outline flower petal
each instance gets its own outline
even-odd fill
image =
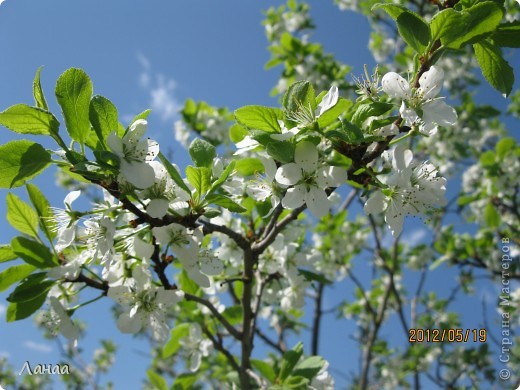
[[[392,98],[399,98],[407,100],[411,97],[411,89],[409,83],[403,77],[398,74],[394,72],[389,72],[384,75],[382,79],[382,87],[385,92]]]
[[[318,116],[320,116],[325,112],[334,106],[335,106],[339,98],[339,92],[337,86],[331,86],[331,87],[328,92],[324,95],[320,103],[317,108],[320,110]]]
[[[151,166],[144,162],[137,161],[133,161],[121,160],[121,173],[127,181],[136,187],[142,189],[147,188],[153,185],[155,180],[154,170]]]
[[[345,183],[348,178],[348,174],[343,168],[335,166],[325,166],[320,168],[319,168],[316,174],[317,183],[321,188],[334,187],[338,187],[342,184]]]
[[[427,72],[423,73],[419,80],[420,87],[417,91],[420,97],[424,100],[432,99],[437,96],[440,91],[442,87],[444,76],[444,72],[440,67],[433,65]]]
[[[296,187],[290,188],[287,191],[282,201],[282,207],[289,209],[294,209],[299,207],[304,204],[305,200],[306,191],[304,185],[297,185]]]
[[[329,213],[330,207],[330,202],[324,189],[312,186],[306,194],[305,199],[307,206],[313,215],[318,219]]]
[[[301,167],[295,163],[288,163],[278,168],[275,175],[275,178],[278,183],[285,185],[293,185],[299,182],[302,178],[302,174]]]
[[[450,126],[455,124],[457,120],[457,114],[455,110],[450,106],[445,103],[443,99],[436,99],[425,103],[422,105],[423,113],[423,119],[426,124],[431,123],[435,123],[442,126]]]
[[[302,141],[296,145],[295,152],[295,162],[307,173],[313,173],[316,171],[318,162],[318,152],[316,147],[313,143],[306,141]]]
[[[378,214],[384,211],[387,205],[386,198],[380,190],[376,190],[369,198],[365,203],[364,208],[365,213],[370,214]]]
[[[155,218],[161,218],[165,216],[167,214],[169,206],[169,202],[167,199],[161,198],[159,199],[152,199],[149,203],[146,208],[147,213],[152,217]]]

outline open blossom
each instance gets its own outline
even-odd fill
[[[55,296],[49,297],[52,310],[52,312],[56,315],[52,317],[55,321],[55,323],[58,327],[60,333],[70,340],[75,344],[80,334],[79,330],[74,324],[66,310],[61,303]]]
[[[265,202],[270,196],[273,209],[280,203],[281,188],[280,185],[276,183],[275,177],[277,169],[275,161],[270,157],[261,157],[260,158],[263,164],[265,173],[265,178],[260,178],[257,180],[250,182],[246,188],[246,193],[258,202]]]
[[[194,372],[198,370],[200,366],[201,362],[201,358],[204,356],[208,356],[212,345],[211,341],[202,337],[202,331],[200,325],[197,323],[192,323],[190,326],[189,333],[188,337],[182,338],[179,342],[188,353],[189,357],[188,358],[190,367],[190,371]]]
[[[337,86],[332,86],[329,90],[323,97],[321,101],[314,112],[311,107],[304,106],[303,103],[299,105],[296,110],[292,111],[286,113],[287,118],[295,122],[298,128],[304,128],[310,126],[322,115],[327,111],[336,105],[339,99],[339,92]],[[297,131],[294,129],[284,131],[289,136],[292,132],[293,136]],[[282,139],[284,138],[284,134],[282,131]]]
[[[275,177],[277,182],[283,185],[290,186],[282,200],[282,207],[290,209],[294,209],[306,204],[310,211],[316,218],[320,218],[329,212],[330,202],[325,189],[329,187],[338,187],[347,180],[347,173],[343,168],[325,165],[319,166],[319,158],[318,151],[315,145],[307,141],[302,141],[296,145],[294,162],[286,164],[278,168]]]
[[[132,124],[123,138],[119,138],[114,131],[107,137],[107,143],[110,148],[120,159],[120,171],[123,178],[136,187],[141,189],[150,187],[154,182],[154,170],[147,162],[151,161],[159,154],[159,146],[156,141],[149,139],[141,140],[147,129],[147,121],[143,119],[139,119]]]
[[[72,209],[72,203],[80,196],[81,192],[80,190],[69,192],[64,200],[65,209],[55,208],[51,208],[54,215],[52,219],[55,224],[57,232],[57,243],[55,247],[57,251],[61,251],[70,245],[74,241],[78,219],[75,215]]]
[[[408,82],[401,76],[394,72],[390,72],[385,75],[382,80],[382,89],[392,98],[398,98],[403,100],[400,109],[400,113],[405,122],[409,126],[418,125],[421,132],[430,135],[434,134],[437,130],[437,125],[446,126],[450,126],[455,124],[457,120],[457,115],[454,109],[445,103],[443,98],[436,98],[441,89],[444,77],[444,73],[442,69],[433,64],[427,72],[423,73],[419,80],[419,88],[413,89]]]
[[[401,233],[405,216],[425,214],[436,206],[441,206],[445,204],[446,179],[437,175],[437,170],[432,164],[425,162],[415,166],[412,162],[413,156],[411,150],[405,150],[404,144],[399,144],[394,151],[392,164],[395,172],[380,180],[387,185],[386,189],[377,189],[366,202],[364,208],[367,214],[385,213],[385,220],[391,229],[393,235],[397,236]]]
[[[161,287],[157,287],[152,284],[152,279],[146,265],[142,265],[134,268],[132,275],[131,284],[118,285],[109,288],[107,295],[118,303],[127,309],[118,317],[117,325],[121,332],[126,333],[136,333],[145,327],[151,330],[154,339],[161,342],[166,340],[169,334],[169,330],[167,324],[166,311],[174,304],[180,301],[184,296],[183,291],[173,290],[167,290]]]

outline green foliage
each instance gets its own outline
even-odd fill
[[[83,70],[75,68],[71,68],[67,70],[58,78],[55,90],[55,94],[62,111],[68,133],[72,139],[82,144],[89,138],[91,131],[91,127],[89,119],[89,108],[93,90],[92,82],[89,77]]]
[[[17,104],[0,113],[0,124],[17,133],[24,134],[47,135],[58,133],[59,123],[53,114],[41,108],[33,107],[23,104]]]
[[[31,206],[12,193],[7,194],[7,220],[11,225],[13,227],[22,233],[26,234],[33,237],[38,237],[38,215]]]
[[[421,17],[411,12],[402,12],[396,19],[398,30],[404,41],[414,49],[418,54],[422,54],[431,40],[430,29],[428,25]]]
[[[36,211],[39,218],[38,221],[41,230],[45,233],[46,237],[50,240],[54,239],[56,236],[56,225],[53,219],[53,213],[50,207],[50,204],[38,187],[31,183],[26,184],[26,189],[29,196],[30,200]]]
[[[104,145],[108,136],[111,132],[117,132],[119,126],[117,109],[109,99],[99,95],[94,95],[90,101],[89,106],[89,119],[101,144]]]
[[[475,51],[475,55],[480,66],[483,74],[486,79],[491,85],[505,96],[510,95],[514,82],[514,75],[513,70],[506,60],[504,60],[501,54],[500,48],[494,45],[486,39],[473,45]]]
[[[432,41],[440,40],[442,45],[446,46],[466,33],[469,16],[467,13],[462,13],[457,11],[452,8],[448,8],[434,15],[430,23],[431,34],[432,36]]]
[[[248,129],[253,130],[261,130],[270,133],[281,133],[280,127],[277,121],[282,119],[282,113],[280,109],[261,106],[246,106],[240,108],[235,111],[235,118],[238,123]]]
[[[211,167],[213,160],[216,156],[216,148],[210,143],[199,138],[197,138],[189,145],[189,153],[193,162],[194,162],[197,167]]]
[[[198,168],[189,165],[186,169],[186,176],[189,182],[195,189],[197,191],[196,196],[199,198],[207,193],[211,186],[211,169],[204,167],[198,167]]]
[[[13,252],[10,246],[11,245],[0,245],[0,263],[2,263],[17,259],[17,255]]]
[[[43,67],[41,66],[37,69],[33,82],[33,94],[35,102],[36,107],[48,111],[48,106],[41,86],[40,79],[40,74]]]
[[[161,152],[159,152],[158,158],[163,164],[172,179],[179,188],[183,189],[186,193],[190,194],[192,192],[189,188],[184,182],[182,178],[177,170]]]
[[[28,180],[32,179],[43,171],[51,163],[51,155],[40,145],[34,142],[26,140],[16,140],[0,146],[0,188],[10,188],[22,186]]]
[[[52,280],[45,280],[46,276],[46,272],[41,272],[39,273],[35,273],[30,275],[21,281],[21,282],[7,298],[7,301],[14,303],[19,303],[29,301],[34,299],[38,297],[39,295],[44,294],[46,295],[50,289],[56,282]]]
[[[491,37],[495,45],[502,47],[520,48],[520,21],[519,20],[511,22],[505,23],[498,25],[495,31]]]
[[[7,322],[11,322],[21,320],[26,318],[30,316],[38,310],[42,306],[45,301],[47,296],[48,290],[43,293],[39,295],[32,299],[22,302],[13,302],[8,305],[6,312],[6,318]]]
[[[151,370],[148,370],[147,373],[148,378],[154,389],[159,390],[169,390],[168,385],[166,381],[162,376],[155,372]]]
[[[58,265],[50,251],[46,246],[36,241],[20,236],[12,239],[11,246],[13,252],[27,263],[40,269],[56,267]]]
[[[205,199],[208,204],[212,204],[223,207],[233,212],[242,213],[246,211],[246,209],[235,202],[230,198],[224,195],[215,194],[207,195]]]
[[[35,269],[37,268],[33,266],[28,264],[23,264],[19,265],[15,265],[8,268],[0,273],[0,291],[3,291],[10,287],[13,284],[23,279],[32,273]]]
[[[177,353],[181,346],[180,340],[186,337],[188,337],[190,324],[186,323],[181,323],[183,324],[178,324],[172,329],[170,334],[170,338],[163,348],[162,352],[165,359]]]

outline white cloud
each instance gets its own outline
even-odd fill
[[[428,232],[426,229],[415,229],[410,233],[406,234],[402,239],[401,241],[406,244],[412,247],[418,245],[427,236]]]
[[[0,358],[9,358],[11,356],[9,352],[5,351],[0,351]]]
[[[24,341],[24,346],[29,349],[39,352],[45,353],[49,353],[52,352],[52,348],[49,345],[28,340],[30,341]]]
[[[151,63],[149,59],[141,53],[137,53],[137,58],[142,67],[142,71],[139,75],[138,80],[139,85],[149,93],[149,105],[152,110],[152,113],[160,116],[163,121],[173,120],[181,108],[181,106],[174,94],[176,86],[175,80],[171,78],[168,78],[161,74],[153,74],[151,68]]]
[[[0,303],[0,316],[3,316],[4,315],[6,311],[6,307],[5,305]]]

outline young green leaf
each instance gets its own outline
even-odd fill
[[[41,145],[31,141],[25,140],[16,140],[0,146],[0,188],[11,188],[23,185],[27,180],[31,179],[41,173],[51,162],[51,155]]]
[[[338,120],[338,117],[342,115],[353,103],[349,100],[344,99],[341,96],[335,106],[328,110],[323,113],[318,119],[318,126],[322,129]]]
[[[213,194],[206,196],[206,202],[209,204],[214,204],[225,208],[233,212],[241,213],[246,211],[246,209],[238,204],[228,197],[224,195]]]
[[[10,246],[11,245],[0,245],[0,263],[6,262],[17,259],[18,257],[12,250]]]
[[[44,66],[40,66],[37,70],[33,81],[33,94],[36,106],[37,107],[42,109],[48,111],[48,106],[41,86],[40,79],[40,74],[43,67]]]
[[[251,359],[251,363],[254,368],[265,378],[271,383],[274,383],[276,379],[276,374],[274,370],[272,365],[268,363],[261,360]]]
[[[452,8],[448,8],[434,15],[430,23],[430,28],[432,37],[432,41],[440,40],[442,45],[446,46],[453,41],[459,38],[465,34],[468,26],[470,17],[467,13],[461,13],[456,11]]]
[[[217,190],[227,179],[231,174],[235,168],[236,162],[235,160],[232,160],[226,167],[219,178],[215,181],[213,182],[211,186],[210,193],[211,193]]]
[[[41,229],[50,240],[53,240],[56,236],[55,223],[52,218],[54,216],[48,201],[38,187],[32,183],[28,183],[26,187],[29,197],[39,217],[39,225]]]
[[[290,86],[284,96],[282,101],[282,105],[284,109],[284,113],[286,120],[290,122],[294,125],[297,123],[292,118],[297,114],[305,113],[308,115],[313,115],[316,108],[315,92],[310,82],[306,81],[298,81]]]
[[[210,180],[211,176],[211,172],[209,168],[203,167],[196,168],[192,166],[188,166],[186,169],[186,176],[189,182],[197,191],[199,197],[205,194],[209,189],[211,185]]]
[[[117,109],[109,99],[99,95],[94,95],[90,101],[89,108],[89,118],[98,138],[102,145],[106,145],[106,139],[111,132],[117,132],[119,123],[118,120],[118,113]]]
[[[397,20],[397,19],[402,13],[406,12],[410,12],[407,8],[401,5],[388,3],[378,3],[373,6],[371,10],[374,11],[378,9],[383,9],[392,19]]]
[[[26,234],[33,237],[38,237],[38,216],[35,210],[30,205],[23,201],[17,196],[9,192],[6,199],[7,201],[7,220],[11,226],[22,233]]]
[[[23,280],[20,283],[10,295],[6,299],[7,301],[15,303],[29,301],[33,299],[42,294],[46,294],[51,287],[57,282],[53,280],[45,280],[47,273],[45,272],[41,272],[39,273],[31,274]]]
[[[58,133],[59,123],[53,114],[43,109],[22,104],[18,104],[8,108],[4,111],[0,113],[0,124],[17,133],[24,134],[45,135],[49,135],[53,133]]]
[[[243,158],[235,162],[237,163],[235,165],[236,170],[240,175],[244,176],[248,176],[253,175],[257,173],[264,173],[264,167],[260,159],[254,158]]]
[[[405,42],[410,46],[419,54],[423,54],[431,39],[430,28],[422,18],[414,13],[406,11],[402,13],[397,17],[396,21],[399,33]]]
[[[189,153],[192,160],[197,167],[211,167],[213,160],[216,156],[216,150],[215,146],[204,140],[199,138],[195,138],[189,147]]]
[[[283,163],[288,163],[293,161],[294,157],[295,150],[295,146],[293,143],[286,141],[279,141],[275,142],[271,142],[266,145],[266,149],[267,153],[275,159]]]
[[[394,107],[392,103],[377,102],[368,103],[360,104],[357,108],[352,118],[352,123],[358,126],[361,126],[363,122],[367,119],[372,116],[379,116],[384,114],[391,110]]]
[[[505,97],[509,95],[512,89],[514,82],[514,72],[510,65],[502,57],[500,48],[487,41],[486,39],[473,45],[475,51],[475,55],[484,76],[489,83],[497,90],[502,93]]]
[[[326,364],[326,361],[322,357],[318,356],[311,356],[299,362],[294,369],[292,375],[297,376],[301,376],[306,378],[312,380]]]
[[[466,33],[462,36],[450,42],[448,47],[455,49],[458,49],[467,43],[474,43],[478,41],[483,37],[492,33],[496,28],[500,22],[503,16],[503,11],[497,3],[493,1],[485,1],[476,4],[462,12],[469,16],[465,17],[466,23]]]
[[[517,20],[512,22],[501,24],[499,25],[491,37],[496,46],[504,47],[520,48],[520,21]]]
[[[43,294],[41,294],[31,300],[19,303],[10,303],[7,308],[6,313],[6,321],[11,322],[24,319],[28,317],[38,310],[42,306],[45,301],[47,296],[48,290]]]
[[[148,378],[154,389],[159,390],[168,390],[168,386],[166,380],[160,375],[154,371],[152,370],[148,370],[147,373]]]
[[[189,331],[190,323],[183,323],[177,325],[172,329],[170,334],[170,338],[166,344],[163,348],[163,357],[166,358],[176,353],[179,349],[181,345],[180,342],[181,339],[189,335]]]
[[[89,77],[83,70],[75,68],[71,68],[67,70],[58,78],[55,90],[55,94],[58,102],[61,107],[67,130],[72,139],[82,144],[87,140],[90,134],[91,130],[89,118],[89,106],[93,91],[92,83]]]
[[[279,374],[278,376],[281,381],[284,381],[292,372],[294,368],[303,354],[303,345],[300,341],[292,350],[287,351],[283,354],[282,361]]]
[[[35,267],[42,269],[55,267],[58,265],[50,251],[46,246],[36,241],[20,236],[12,239],[11,243],[11,247],[14,253],[21,258],[27,263]]]
[[[16,265],[8,268],[2,272],[0,272],[0,291],[3,291],[10,287],[13,284],[23,279],[32,273],[36,269],[37,268],[33,266],[28,264],[23,264],[19,265]]]
[[[236,120],[238,123],[247,128],[253,130],[261,130],[270,133],[280,133],[281,131],[280,127],[277,121],[282,119],[282,113],[280,109],[261,106],[245,106],[238,109],[234,112]]]

